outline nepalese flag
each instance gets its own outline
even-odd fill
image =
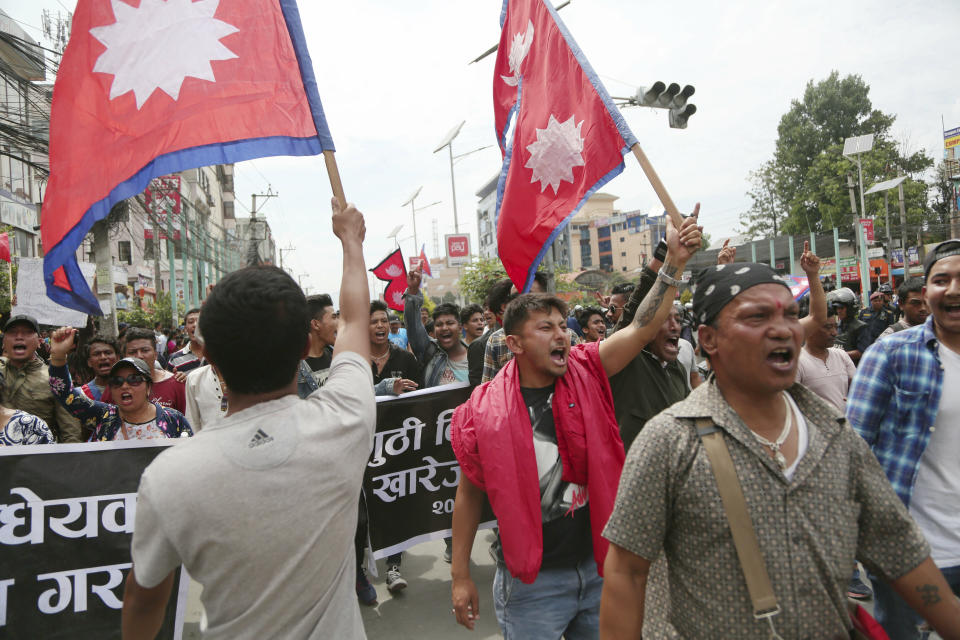
[[[796,276],[788,275],[783,277],[784,282],[790,289],[795,300],[799,301],[804,296],[808,294],[810,290],[809,279],[805,276]]]
[[[10,248],[10,238],[9,233],[0,234],[0,260],[8,262],[12,262]]]
[[[295,0],[79,0],[74,14],[71,37],[60,66],[54,90],[50,124],[50,179],[42,212],[42,240],[45,250],[44,273],[48,296],[61,305],[99,315],[101,311],[76,262],[75,252],[92,225],[107,215],[114,204],[143,191],[151,178],[195,167],[236,162],[270,155],[309,155],[335,149],[323,112]]]
[[[432,272],[430,266],[429,261],[426,256],[425,251],[425,243],[421,246],[421,251],[419,257],[419,264],[421,267],[422,273],[427,276],[432,277]]]
[[[398,311],[403,311],[403,295],[406,289],[407,272],[401,250],[397,248],[377,265],[369,270],[379,279],[389,283],[384,292],[384,298],[389,308]]]
[[[507,273],[519,289],[528,291],[541,259],[559,233],[590,196],[624,169],[623,156],[636,141],[602,84],[548,0],[505,0],[501,16],[502,33],[494,75],[493,91],[496,134],[504,159],[497,190],[497,234],[499,255]]]

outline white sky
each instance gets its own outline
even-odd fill
[[[669,129],[666,110],[627,108],[625,117],[681,210],[702,202],[701,221],[714,238],[732,234],[749,203],[747,173],[772,156],[779,119],[811,78],[819,82],[835,68],[842,74],[859,73],[870,86],[874,108],[897,115],[893,135],[937,159],[942,157],[941,115],[948,129],[960,125],[960,93],[957,89],[956,28],[960,21],[960,2],[941,0],[907,3],[884,0],[777,2],[746,0],[721,3],[705,0],[681,3],[574,0],[560,15],[612,95],[627,96],[656,80],[695,85],[697,111],[686,130]],[[491,93],[494,55],[474,65],[466,64],[499,40],[500,0],[423,0],[419,2],[300,0],[300,10],[347,197],[365,213],[367,226],[366,259],[371,267],[394,247],[386,236],[398,223],[405,256],[413,251],[410,207],[400,206],[419,185],[418,206],[442,202],[417,214],[417,237],[432,257],[432,219],[437,219],[442,251],[443,234],[454,232],[448,155],[431,151],[457,122],[467,121],[453,147],[455,155],[494,145],[455,162],[459,228],[476,236],[476,190],[500,170],[500,154],[495,145]],[[246,215],[252,193],[264,193],[269,185],[281,195],[262,206],[280,247],[295,246],[283,259],[313,292],[338,293],[341,257],[329,220],[330,189],[321,158],[280,157],[237,164],[235,184],[239,215]],[[603,189],[620,197],[619,208],[659,212],[660,204],[632,156],[627,156],[627,169]],[[75,0],[2,0],[3,9],[39,40],[42,8],[61,11],[75,7]]]

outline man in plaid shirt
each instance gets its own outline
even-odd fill
[[[960,240],[954,239],[939,244],[927,254],[924,263],[926,281],[923,297],[931,313],[926,322],[889,336],[871,346],[862,359],[848,396],[847,419],[869,444],[897,493],[923,531],[931,546],[931,555],[955,594],[960,594],[960,470],[955,463],[960,456],[960,340]],[[893,640],[920,638],[919,619],[897,594],[884,584],[875,580],[876,616]]]

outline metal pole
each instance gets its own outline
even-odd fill
[[[902,247],[904,258],[904,279],[907,279],[909,272],[909,261],[907,253],[907,232],[903,183],[902,181],[898,186],[899,207],[902,238]]]
[[[866,237],[864,227],[858,223],[857,228],[858,238],[861,250],[860,262],[861,278],[861,293],[862,303],[864,307],[869,306],[869,296],[872,285],[870,277],[870,271],[869,260],[867,256]]]
[[[817,250],[816,247],[816,236],[815,232],[811,231],[809,235],[810,237],[809,241],[810,243],[810,251],[815,254]]]
[[[115,339],[118,334],[117,318],[112,269],[112,259],[109,238],[109,230],[105,220],[100,220],[93,225],[93,244],[97,274],[97,301],[108,302],[109,313],[98,321],[99,331]],[[12,265],[10,269],[11,281],[11,302],[13,298]],[[14,236],[11,231],[10,236]]]
[[[459,234],[458,218],[456,200],[454,169],[452,150],[452,141],[448,145],[451,179],[451,183],[453,202],[453,210],[455,226],[455,232]]]
[[[191,276],[194,286],[191,292],[191,306],[195,308],[199,307],[201,299],[200,288],[200,283],[197,275],[196,232],[190,233],[189,243],[191,250],[190,262]]]
[[[775,268],[775,243],[774,238],[769,238],[769,265],[771,268]]]
[[[187,246],[188,220],[187,207],[182,205],[181,220],[181,238],[180,242],[181,252],[181,268],[183,275],[183,279],[184,301],[185,307],[190,308],[192,301],[190,282],[187,265]]]
[[[795,272],[794,243],[794,240],[792,234],[788,238],[789,261],[790,272],[789,272],[792,276]]]
[[[755,242],[751,242],[750,246],[751,250],[751,262],[756,263],[757,261],[757,257],[756,244]]]
[[[416,213],[414,198],[410,201],[412,213],[413,228],[414,242],[414,253],[416,253],[416,249],[419,245],[417,240],[416,221],[415,217]]]
[[[860,208],[862,217],[866,218],[866,211],[864,201],[863,179],[862,177],[861,154],[857,154],[857,164],[858,168],[859,182]]]
[[[838,228],[834,227],[833,230],[834,252],[835,260],[835,271],[836,281],[835,285],[838,290],[841,286],[842,279],[841,275],[840,258],[839,233]]]
[[[167,246],[169,273],[169,283],[171,307],[171,326],[175,327],[178,326],[176,283],[175,256],[173,241],[172,211],[167,212]]]

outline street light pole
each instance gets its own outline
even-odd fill
[[[457,212],[455,186],[452,147],[452,141],[456,138],[466,121],[462,121],[458,125],[453,128],[444,138],[438,146],[434,149],[434,153],[439,152],[442,148],[447,147],[449,152],[449,157],[451,180],[451,184],[453,200],[453,208],[455,232],[459,233],[458,217]]]

